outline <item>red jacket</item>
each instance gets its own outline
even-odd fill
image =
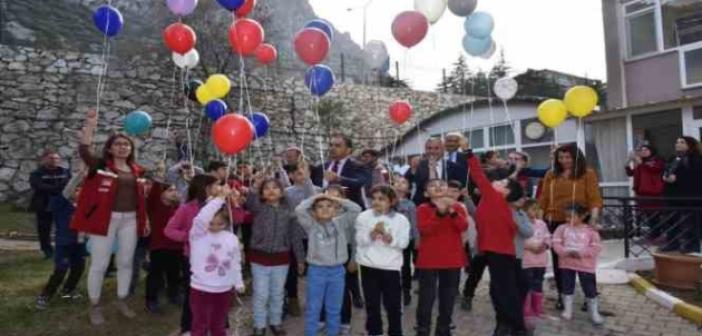
[[[490,252],[515,256],[514,238],[516,233],[516,224],[513,217],[512,211],[504,196],[497,192],[492,186],[491,182],[487,179],[477,158],[473,156],[468,159],[470,170],[470,177],[476,182],[481,194],[481,198],[476,210],[475,218],[478,236],[478,250],[482,252]]]
[[[115,167],[113,162],[108,162],[104,170],[100,169],[93,175],[87,177],[83,183],[76,210],[71,222],[71,229],[78,232],[83,232],[96,235],[106,236],[111,219],[113,205],[117,189],[117,176]],[[144,236],[147,218],[146,216],[145,201],[143,183],[139,181],[136,185],[137,201],[137,230],[139,236]],[[131,169],[138,179],[141,178],[144,172],[142,168],[135,164],[131,164]]]
[[[463,207],[458,203],[453,205],[453,214],[440,215],[437,211],[436,207],[431,201],[420,205],[417,209],[417,226],[420,236],[420,242],[417,262],[416,267],[420,269],[439,269],[460,268],[466,266],[468,261],[463,246],[462,237],[462,233],[468,229],[468,216]]]
[[[632,176],[634,184],[633,188],[637,196],[659,197],[663,194],[664,184],[662,178],[662,174],[665,167],[664,161],[658,158],[651,158],[638,165],[632,170],[629,166],[625,167],[628,176]]]
[[[167,225],[169,220],[174,214],[179,206],[171,206],[165,205],[161,199],[163,191],[163,184],[155,182],[147,199],[147,206],[149,221],[151,229],[149,244],[149,251],[160,250],[182,251],[183,247],[181,243],[172,240],[165,236],[164,230]]]

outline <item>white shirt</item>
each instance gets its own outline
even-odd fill
[[[440,179],[444,179],[445,178],[443,173],[444,167],[444,159],[441,159],[436,161],[436,178]]]
[[[409,243],[410,231],[410,224],[407,218],[402,214],[395,212],[388,214],[376,214],[374,210],[370,209],[363,212],[357,217],[355,226],[356,232],[356,260],[358,264],[365,266],[384,270],[399,271],[403,264],[403,251]],[[372,241],[370,235],[378,222],[384,222],[385,232],[389,232],[393,239],[391,243],[387,244],[381,240]]]

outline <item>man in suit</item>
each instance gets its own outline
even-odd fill
[[[429,138],[425,144],[425,156],[420,162],[415,173],[408,172],[406,178],[415,185],[416,191],[412,200],[417,206],[427,201],[425,194],[426,185],[429,180],[438,178],[446,181],[455,180],[459,181],[464,185],[467,176],[458,164],[446,159],[444,153],[444,144],[440,138]]]
[[[362,193],[363,188],[368,182],[370,178],[370,171],[362,164],[356,161],[350,157],[353,151],[353,144],[351,139],[342,135],[337,135],[331,138],[329,156],[329,160],[322,165],[315,168],[312,175],[313,183],[318,186],[324,188],[331,184],[339,184],[346,188],[346,197],[363,208],[365,208]]]

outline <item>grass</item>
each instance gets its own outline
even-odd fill
[[[41,291],[53,269],[53,262],[43,259],[38,251],[0,251],[0,314],[0,336],[40,336],[67,335],[78,336],[99,334],[109,336],[168,335],[179,328],[180,307],[164,305],[164,314],[157,316],[146,313],[143,309],[143,297],[144,280],[140,282],[136,295],[129,299],[129,304],[138,316],[132,320],[121,317],[110,304],[116,299],[116,279],[107,277],[103,290],[104,313],[107,323],[99,328],[92,327],[89,323],[87,316],[88,303],[84,276],[78,287],[82,292],[83,298],[75,301],[67,301],[55,296],[51,301],[46,311],[38,311],[34,305],[36,297]]]
[[[22,235],[36,235],[34,214],[27,212],[16,210],[14,209],[12,204],[6,203],[0,205],[0,236],[6,237],[19,234]]]

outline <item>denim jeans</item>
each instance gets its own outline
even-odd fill
[[[310,265],[307,272],[307,292],[305,312],[305,336],[316,336],[317,332],[319,317],[323,305],[326,313],[326,317],[327,335],[338,335],[340,331],[341,317],[341,309],[344,295],[345,277],[345,268],[343,265],[331,266],[322,266]]]
[[[271,266],[265,266],[255,263],[251,263],[251,268],[253,279],[253,308],[254,328],[259,329],[265,328],[269,325],[278,326],[282,324],[282,312],[284,297],[284,288],[287,276],[289,265]]]

